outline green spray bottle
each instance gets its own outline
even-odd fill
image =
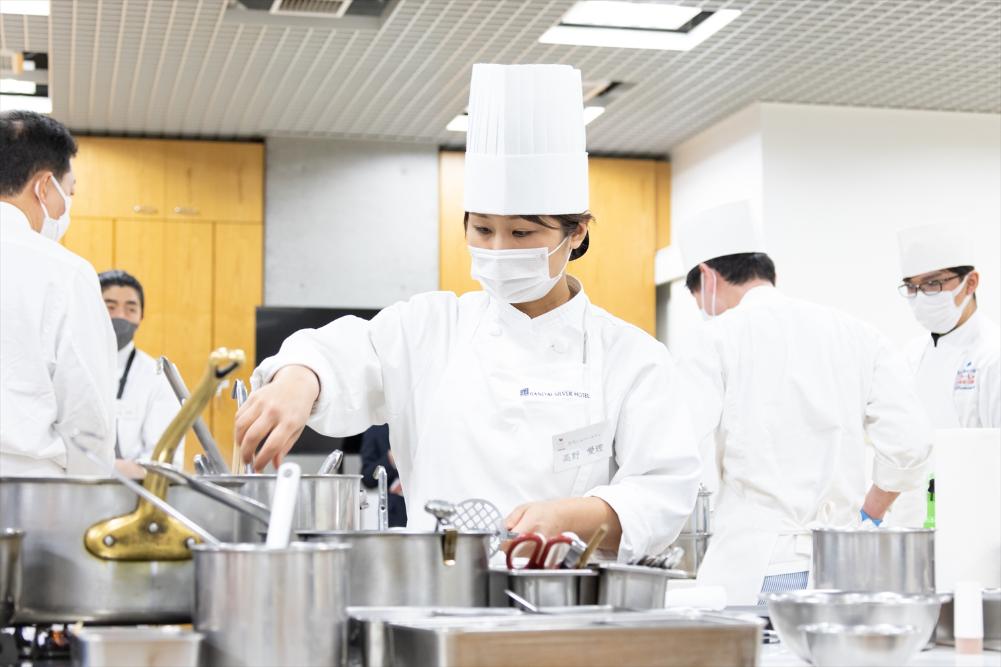
[[[926,518],[923,527],[927,529],[934,529],[936,526],[935,501],[935,483],[934,476],[930,476],[927,491],[927,501]]]

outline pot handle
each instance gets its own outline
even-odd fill
[[[453,567],[456,563],[456,558],[458,531],[455,528],[447,527],[442,532],[442,562],[447,567]]]
[[[162,475],[174,482],[186,485],[194,491],[240,512],[266,525],[270,522],[271,510],[264,504],[219,485],[197,477],[180,470],[171,465],[152,461],[138,463],[142,466],[153,473]]]
[[[388,530],[388,474],[384,466],[378,465],[375,470],[374,475],[378,485],[378,531],[384,531]]]
[[[216,546],[222,543],[205,529],[155,494],[117,470],[113,464],[109,466],[89,449],[77,441],[76,437],[69,438],[72,445],[79,449],[87,458],[100,467],[107,468],[110,475],[136,494],[164,513],[175,519],[201,538],[205,543]],[[114,542],[113,537],[111,543],[104,542],[106,546],[112,546]]]

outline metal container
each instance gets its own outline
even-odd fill
[[[360,529],[362,500],[367,496],[361,489],[361,475],[311,475],[303,474],[300,479],[299,490],[293,522],[293,529],[323,531]],[[234,490],[245,496],[270,507],[276,481],[276,474],[255,474],[251,475],[224,475],[207,477],[208,481],[234,484]],[[261,525],[246,515],[238,515],[235,542],[259,542]]]
[[[887,528],[876,530],[817,529],[813,531],[813,572],[814,586],[819,589],[831,589],[848,591],[891,592],[918,594],[935,592],[934,563],[934,529]],[[893,564],[885,567],[859,567],[861,563],[876,564]]]
[[[688,579],[687,574],[682,571],[616,563],[603,563],[598,566],[600,574],[597,603],[619,608],[636,610],[651,609],[661,609],[665,607],[668,582],[671,579]]]
[[[682,533],[691,534],[701,534],[706,535],[711,534],[712,530],[711,521],[711,499],[712,493],[700,485],[700,486],[693,510],[682,530]]]
[[[0,481],[0,525],[24,529],[21,558],[23,580],[32,584],[22,587],[20,602],[13,618],[13,624],[44,624],[80,621],[107,623],[185,623],[190,621],[193,596],[194,571],[191,560],[161,561],[114,561],[97,558],[85,549],[84,534],[93,523],[134,510],[137,497],[114,479],[82,477],[43,478],[3,477]],[[221,539],[232,539],[235,512],[186,488],[170,486],[167,501]]]
[[[634,613],[610,612],[596,614],[534,615],[529,614],[506,618],[430,618],[391,623],[393,667],[508,667],[512,665],[530,665],[534,667],[591,667],[615,665],[672,667],[706,665],[752,666],[757,664],[764,621],[752,617],[686,610],[682,612]]]
[[[814,590],[804,590],[766,595],[770,620],[781,639],[800,659],[809,662],[810,656],[803,627],[821,623],[829,623],[847,626],[888,624],[912,626],[917,629],[919,645],[926,644],[934,632],[942,604],[949,596],[929,594],[909,595],[889,592],[883,593],[868,593]]]
[[[680,562],[676,565],[675,569],[685,572],[688,578],[695,578],[705,557],[711,535],[707,533],[703,534],[686,533],[682,532],[671,546],[683,549],[684,554]]]
[[[1001,651],[1001,589],[985,589],[983,593],[983,604],[984,648],[988,650]],[[950,599],[942,605],[935,638],[937,643],[951,646],[955,644],[954,629],[954,602]]]
[[[353,583],[349,597],[351,606],[417,606],[486,607],[488,595],[488,553],[491,533],[460,532],[456,535],[454,564],[446,566],[445,547],[446,535],[442,533],[407,530],[383,531],[298,531],[299,538],[311,542],[333,542],[351,545],[350,562],[350,579]]]
[[[11,529],[5,529],[0,534],[0,627],[7,626],[14,614],[19,602],[22,578],[21,573],[21,554],[23,535],[22,531]]]
[[[912,626],[888,625],[864,625],[848,626],[823,623],[803,627],[812,662],[815,667],[897,667],[906,664],[922,649],[917,629]]]
[[[71,631],[70,639],[72,666],[77,667],[197,667],[202,634],[174,626],[146,627],[133,627],[89,627]]]
[[[389,625],[394,622],[402,622],[418,619],[436,617],[481,617],[508,616],[521,614],[518,610],[509,608],[478,608],[420,607],[354,607],[348,609],[349,619],[349,664],[370,667],[391,667],[393,663],[391,637]]]
[[[552,569],[526,570],[506,570],[502,572],[506,580],[507,588],[537,607],[553,608],[595,604],[597,600],[597,583],[598,573],[590,569]]]
[[[293,543],[286,548],[270,549],[262,545],[226,544],[220,546],[196,545],[194,549],[195,587],[194,628],[204,635],[201,656],[202,664],[235,667],[285,665],[345,665],[347,658],[348,545],[326,543]]]

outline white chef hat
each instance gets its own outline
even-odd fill
[[[581,71],[567,65],[510,65],[474,64],[472,72],[466,152],[464,170],[464,207],[466,211],[486,214],[517,215],[582,213],[588,209],[588,174],[583,112]]]
[[[974,241],[964,225],[953,223],[939,223],[906,228],[898,231],[898,238],[902,277],[907,278],[931,272],[954,267],[975,265]]]
[[[734,254],[767,252],[762,229],[748,202],[743,200],[728,203],[705,210],[683,221],[680,227],[677,240],[686,273],[701,263],[717,258]]]

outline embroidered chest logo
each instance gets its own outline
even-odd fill
[[[971,361],[967,361],[957,372],[954,385],[954,391],[974,390],[976,386],[976,376],[977,370],[973,365]]]
[[[560,399],[590,399],[589,392],[570,390],[547,391],[541,390],[533,390],[529,388],[523,388],[519,390],[519,397],[541,398]]]

